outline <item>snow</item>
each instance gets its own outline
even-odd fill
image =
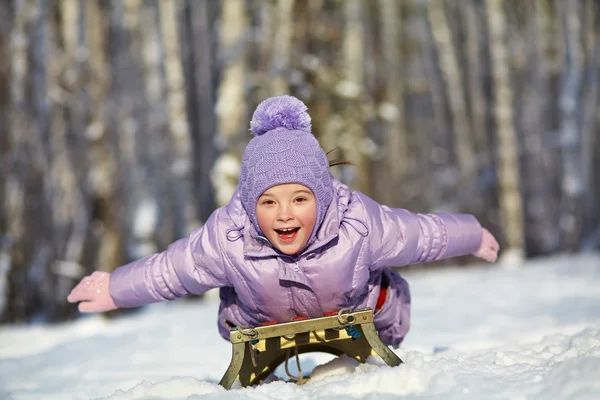
[[[429,269],[403,274],[411,285],[413,304],[411,331],[397,353],[406,363],[391,369],[374,356],[365,364],[321,354],[301,355],[302,372],[313,371],[309,382],[301,386],[285,381],[289,379],[280,366],[272,382],[253,388],[238,388],[227,392],[217,384],[227,367],[231,356],[231,345],[218,336],[215,319],[218,303],[214,294],[201,302],[180,300],[175,302],[156,304],[109,321],[98,315],[85,316],[73,322],[53,325],[0,326],[0,399],[154,399],[341,399],[346,398],[377,399],[407,398],[436,399],[600,399],[600,255],[563,256],[526,262],[523,268],[508,269],[495,266],[469,268]],[[295,363],[290,362],[290,371],[296,376]]]

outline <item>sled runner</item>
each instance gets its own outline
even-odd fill
[[[344,308],[338,312],[328,313],[324,316],[316,318],[298,317],[294,321],[282,323],[266,323],[261,326],[252,328],[234,327],[229,334],[232,345],[232,358],[229,366],[219,384],[229,390],[237,378],[243,387],[259,384],[280,365],[285,362],[286,374],[300,385],[308,378],[302,376],[298,355],[309,352],[324,352],[339,356],[345,353],[363,364],[370,355],[378,354],[390,367],[400,365],[403,361],[380,340],[373,323],[373,313],[371,308],[363,308],[353,311]],[[295,357],[299,373],[298,377],[292,376],[288,369],[288,360]]]

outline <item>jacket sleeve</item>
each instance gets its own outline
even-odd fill
[[[369,227],[368,244],[370,250],[371,268],[398,267],[418,263],[424,263],[432,261],[470,254],[476,251],[480,247],[482,236],[482,228],[474,216],[467,214],[416,214],[407,210],[383,206],[361,193],[360,198],[364,206]]]
[[[217,209],[203,226],[195,230],[187,237],[174,242],[164,251],[133,262],[118,268],[111,274],[109,289],[111,296],[118,307],[135,307],[159,301],[171,300],[188,295],[199,295],[210,289],[229,285],[225,272],[225,262],[222,256],[220,239],[218,235],[217,222],[220,209]]]

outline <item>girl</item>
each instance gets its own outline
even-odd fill
[[[135,307],[154,302],[201,294],[212,288],[220,288],[219,332],[228,341],[231,326],[257,326],[266,321],[286,322],[298,316],[318,317],[327,312],[348,308],[371,307],[375,312],[375,326],[383,343],[397,347],[409,329],[410,296],[407,282],[389,267],[420,263],[462,255],[473,254],[490,262],[495,262],[499,246],[493,236],[471,215],[453,214],[414,214],[406,210],[387,207],[333,179],[326,155],[311,132],[311,119],[304,104],[293,96],[280,96],[265,100],[257,107],[251,122],[252,139],[245,150],[238,187],[229,204],[214,211],[204,226],[193,231],[188,237],[172,243],[166,250],[118,268],[112,274],[97,272],[84,278],[68,296],[68,302],[79,302],[81,312],[100,312],[122,307]]]

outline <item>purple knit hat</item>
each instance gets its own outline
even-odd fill
[[[317,204],[317,213],[315,227],[309,239],[309,244],[313,239],[333,198],[332,177],[326,155],[311,131],[311,119],[303,102],[292,96],[285,95],[266,99],[255,110],[250,125],[250,130],[255,136],[248,144],[243,155],[239,185],[241,201],[253,225],[260,234],[264,234],[259,227],[256,216],[256,207],[258,199],[267,189],[280,184],[297,183],[308,187],[315,196]]]

